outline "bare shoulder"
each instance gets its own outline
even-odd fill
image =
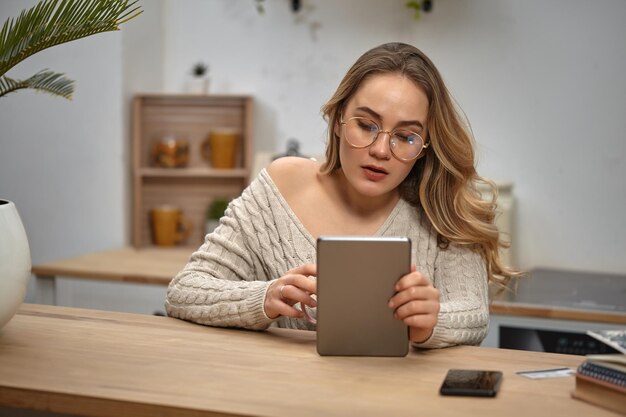
[[[317,162],[306,158],[294,157],[283,157],[274,161],[267,167],[267,171],[272,180],[276,185],[283,196],[288,199],[295,194],[308,188],[313,185],[316,181],[320,166]]]

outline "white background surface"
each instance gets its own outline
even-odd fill
[[[615,0],[585,1],[435,0],[433,11],[416,23],[402,0],[304,0],[301,14],[293,15],[286,0],[265,1],[265,15],[258,14],[253,0],[143,0],[144,14],[122,26],[122,32],[101,34],[40,53],[9,72],[10,77],[27,77],[43,67],[66,73],[78,83],[73,102],[23,90],[0,99],[0,197],[15,202],[29,235],[33,264],[123,245],[129,241],[130,197],[129,101],[134,92],[181,92],[192,64],[200,59],[210,64],[211,92],[250,94],[256,98],[255,135],[257,151],[282,151],[288,137],[300,139],[303,153],[314,155],[322,151],[326,127],[318,111],[354,60],[368,48],[392,40],[412,43],[427,53],[439,68],[451,91],[469,118],[476,137],[479,173],[492,179],[513,181],[516,204],[514,243],[518,266],[529,269],[535,266],[626,273],[626,223],[623,213],[626,202],[626,47],[626,2]],[[60,284],[59,303],[149,312],[161,306],[165,289],[71,281]],[[0,19],[12,16],[35,1],[4,0],[0,4]]]

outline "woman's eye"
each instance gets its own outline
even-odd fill
[[[359,121],[358,123],[360,128],[367,131],[372,132],[374,132],[378,130],[378,127],[375,125],[374,124],[363,121]]]
[[[401,141],[411,145],[415,144],[417,140],[417,135],[411,132],[407,132],[401,131],[399,132],[395,132],[394,136],[400,140]]]

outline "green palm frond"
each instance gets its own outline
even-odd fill
[[[8,70],[26,58],[44,49],[102,32],[119,30],[119,25],[135,17],[142,12],[139,6],[134,7],[138,0],[42,0],[32,8],[25,10],[15,19],[11,18],[5,22],[0,33],[0,76],[5,74]]]
[[[102,32],[119,30],[119,25],[135,17],[142,12],[139,6],[134,7],[138,0],[42,0],[35,6],[22,12],[16,19],[7,19],[0,32],[0,97],[20,89],[31,88],[70,99],[74,89],[74,82],[62,75],[49,70],[44,70],[25,80],[18,80],[4,76],[8,70],[26,58],[44,49]]]
[[[71,99],[74,89],[74,81],[67,78],[62,74],[46,69],[38,72],[33,76],[25,80],[17,80],[4,76],[0,76],[0,97],[12,92],[21,89],[33,89],[66,98]]]

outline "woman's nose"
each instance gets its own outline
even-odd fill
[[[380,131],[376,139],[369,149],[370,154],[376,158],[385,160],[390,158],[390,133],[385,131]]]

